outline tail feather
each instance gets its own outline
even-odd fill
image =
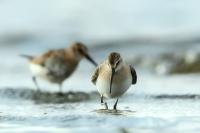
[[[35,57],[28,55],[20,54],[20,56],[29,60],[31,60]]]

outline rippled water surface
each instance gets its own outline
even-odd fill
[[[160,132],[161,130],[165,132],[172,131],[183,131],[192,130],[197,131],[199,127],[200,120],[199,113],[200,113],[199,108],[200,107],[199,98],[191,98],[185,99],[184,97],[175,99],[165,98],[159,98],[134,96],[133,94],[129,93],[130,94],[125,96],[120,100],[119,107],[119,111],[110,113],[105,111],[99,111],[96,109],[104,108],[100,106],[97,96],[94,100],[89,100],[83,101],[79,103],[64,103],[60,104],[50,103],[37,103],[33,100],[17,99],[2,99],[0,111],[1,115],[0,119],[1,123],[1,131],[14,132],[25,132],[38,131],[51,132],[64,131],[62,132],[71,131],[75,132],[88,131],[93,131],[97,132],[105,131],[107,132],[112,131],[121,132],[125,130],[126,132],[138,130],[142,131],[144,130],[151,131]],[[108,103],[111,106],[112,101]]]

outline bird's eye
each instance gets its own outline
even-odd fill
[[[78,52],[82,54],[83,53],[84,53],[82,49],[80,49],[79,47]]]

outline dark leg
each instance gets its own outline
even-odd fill
[[[59,92],[62,93],[62,83],[59,83]]]
[[[101,104],[104,104],[103,97],[102,95],[101,98]]]
[[[32,76],[32,79],[37,89],[37,91],[40,91],[40,88],[39,87],[35,76]]]
[[[59,92],[57,93],[59,96],[63,96],[64,95],[62,91],[62,83],[57,84],[59,85]]]
[[[116,110],[117,110],[117,109],[118,97],[114,105],[113,109]]]
[[[101,104],[104,105],[105,105],[105,108],[107,111],[108,107],[107,103],[103,101],[103,96],[101,96]]]

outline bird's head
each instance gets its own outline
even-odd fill
[[[85,58],[90,61],[93,65],[97,66],[97,64],[92,58],[89,54],[88,51],[87,47],[82,43],[80,42],[76,42],[72,44],[71,47],[72,50],[77,59],[79,59],[79,60],[83,58]]]
[[[113,69],[116,73],[116,71],[120,70],[121,66],[122,68],[122,62],[123,64],[122,59],[119,53],[115,52],[112,52],[108,57],[108,62],[112,70]]]

